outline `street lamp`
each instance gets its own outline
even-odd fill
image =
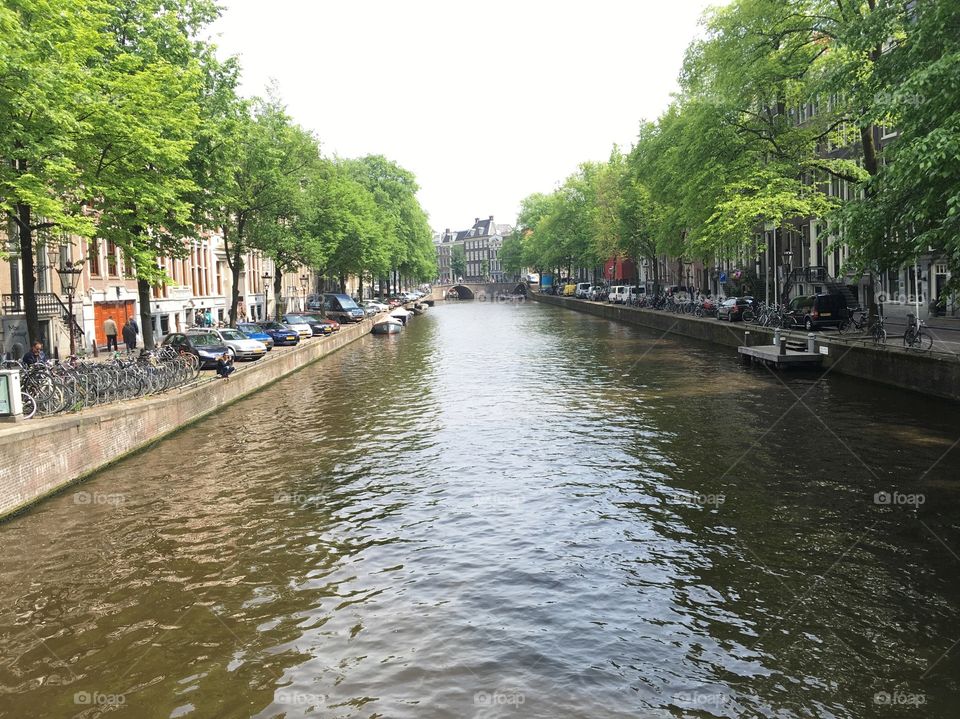
[[[81,272],[80,263],[74,263],[67,261],[56,268],[61,282],[62,288],[68,299],[69,328],[70,336],[70,356],[74,355],[76,351],[74,330],[75,320],[73,310],[73,299]]]
[[[306,311],[306,297],[310,279],[309,275],[305,274],[300,276],[300,282],[303,292],[303,301],[301,309]]]
[[[789,249],[782,253],[785,263],[785,268],[783,288],[783,294],[788,296],[792,283],[790,280],[791,262],[793,252]],[[789,296],[781,299],[780,301],[789,300]]]
[[[269,272],[264,272],[262,276],[264,291],[264,320],[269,319],[268,306],[268,284],[272,278]]]

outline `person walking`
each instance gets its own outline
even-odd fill
[[[122,329],[122,335],[127,351],[130,352],[136,349],[137,341],[137,328],[132,318],[128,318]]]
[[[114,351],[118,351],[118,343],[117,339],[118,331],[116,323],[112,318],[108,317],[103,324],[104,333],[105,333],[107,341],[107,349],[108,353],[112,347]]]

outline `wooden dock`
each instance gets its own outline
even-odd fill
[[[823,354],[787,349],[785,353],[781,354],[777,345],[765,345],[761,346],[738,346],[738,353],[743,361],[760,362],[777,369],[788,368],[817,368],[822,364]]]

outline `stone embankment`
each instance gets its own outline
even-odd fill
[[[886,346],[876,347],[870,340],[842,338],[832,331],[815,333],[818,351],[824,353],[821,372],[838,373],[960,402],[960,358],[952,354],[906,350],[898,346],[901,338],[891,336]],[[713,318],[701,318],[660,311],[546,295],[532,294],[535,301],[563,307],[617,321],[645,327],[654,331],[683,336],[732,348],[747,344],[744,333],[749,332],[751,345],[772,344],[773,330],[749,324],[721,322]],[[785,333],[792,341],[805,343],[807,334],[804,330]]]
[[[211,371],[204,372],[199,382],[163,395],[117,403],[76,413],[0,426],[0,518],[6,517],[140,449],[305,366],[326,356],[370,332],[373,322],[366,321],[344,327],[332,336],[307,340],[294,348],[277,348],[254,364],[245,364],[226,381],[214,379]]]

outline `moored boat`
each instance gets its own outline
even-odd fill
[[[403,323],[399,320],[391,317],[387,317],[374,323],[371,330],[372,334],[395,334],[400,332],[403,327]]]

